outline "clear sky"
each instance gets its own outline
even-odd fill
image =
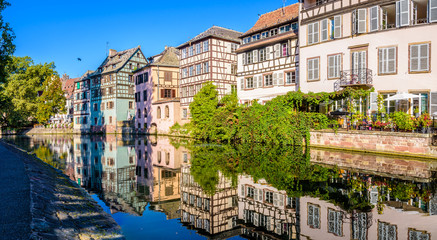
[[[258,15],[278,9],[283,5],[283,0],[249,0],[180,1],[170,0],[164,1],[132,0],[117,1],[111,0],[102,1],[98,0],[45,0],[41,1],[29,0],[8,0],[12,5],[4,11],[4,19],[9,22],[15,33],[16,56],[30,56],[36,63],[45,62],[55,62],[56,69],[60,75],[66,73],[72,77],[79,77],[88,70],[95,70],[106,57],[107,41],[110,48],[120,51],[140,45],[144,54],[148,57],[162,52],[165,46],[177,46],[185,42],[214,25],[224,27],[243,32],[249,30],[256,22]],[[298,1],[287,0],[286,6]],[[82,61],[76,59],[81,57]]]

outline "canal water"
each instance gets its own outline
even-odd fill
[[[103,136],[53,136],[11,137],[5,139],[37,155],[40,159],[61,170],[80,186],[87,190],[106,212],[110,213],[120,226],[127,239],[364,239],[412,239],[428,240],[437,236],[437,200],[435,174],[437,164],[431,161],[368,155],[320,149],[303,149],[299,147],[284,147],[265,145],[240,145],[236,146],[195,143],[189,143],[182,139],[159,137],[130,138],[113,135]]]

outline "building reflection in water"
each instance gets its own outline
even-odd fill
[[[167,219],[179,219],[183,226],[209,238],[223,239],[238,235],[251,239],[411,239],[429,239],[437,234],[437,201],[435,175],[436,165],[431,162],[321,150],[312,150],[310,161],[314,164],[321,164],[328,169],[338,169],[338,176],[321,183],[302,184],[301,193],[291,197],[284,191],[277,189],[262,178],[255,181],[251,176],[243,174],[236,175],[237,181],[227,178],[220,170],[214,191],[210,192],[204,189],[193,179],[190,151],[182,147],[175,148],[167,137],[157,137],[130,139],[112,135],[88,137],[39,137],[20,139],[14,139],[15,143],[35,152],[37,156],[53,166],[58,167],[74,181],[99,197],[110,209],[112,213],[124,212],[134,216],[142,216],[148,205],[150,210],[164,212]],[[309,186],[314,188],[304,189]]]

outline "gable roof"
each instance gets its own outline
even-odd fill
[[[206,38],[211,37],[215,37],[227,40],[236,42],[240,42],[239,38],[242,33],[237,31],[217,26],[213,26],[204,32],[201,33],[189,41],[177,47],[179,49],[193,42],[199,41]]]
[[[67,79],[62,82],[62,89],[66,95],[66,98],[69,99],[72,95],[74,91],[74,82],[80,78],[74,78],[72,79]]]
[[[102,70],[101,74],[117,71],[123,67],[138,50],[140,50],[140,46],[137,46],[137,47],[118,52],[113,51],[115,53],[111,55],[106,57],[106,58],[103,62],[98,68],[101,68]],[[115,63],[116,67],[114,69],[113,66]]]
[[[297,3],[278,9],[274,11],[266,13],[260,16],[258,20],[253,27],[241,36],[241,38],[256,32],[287,22],[292,20],[298,18],[299,14],[299,3]]]
[[[166,47],[166,49],[160,54],[156,56],[155,55],[154,61],[149,65],[159,65],[172,66],[179,67],[179,51],[174,47]]]

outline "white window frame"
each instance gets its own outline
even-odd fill
[[[396,73],[397,63],[397,48],[395,47],[386,47],[384,48],[379,48],[378,53],[379,62],[378,73],[381,74],[392,74]],[[389,59],[389,52],[390,50],[394,51],[394,57],[393,59]],[[393,70],[391,71],[389,71],[390,65],[391,64],[393,64]]]
[[[416,72],[426,72],[430,71],[430,43],[423,43],[419,44],[411,44],[409,47],[410,62],[409,71],[413,73]],[[422,52],[421,51],[421,47],[423,46],[427,46],[426,60],[427,64],[427,68],[422,68],[421,64],[421,60],[426,57],[424,57]],[[412,68],[413,60],[414,60],[417,59],[417,62],[418,68],[413,70]],[[418,48],[417,52],[417,56],[413,56],[413,52],[412,49],[413,47],[417,47]]]
[[[314,58],[308,59],[307,60],[307,80],[310,81],[318,81],[320,78],[320,62],[319,57]],[[315,77],[316,74],[314,73],[317,73],[317,77]],[[310,77],[311,76],[313,77]]]
[[[333,55],[329,55],[328,58],[328,79],[333,79],[340,78],[341,66],[341,54],[337,54]],[[334,65],[332,67],[331,63],[331,59],[332,60]],[[332,75],[330,74],[333,73]]]

